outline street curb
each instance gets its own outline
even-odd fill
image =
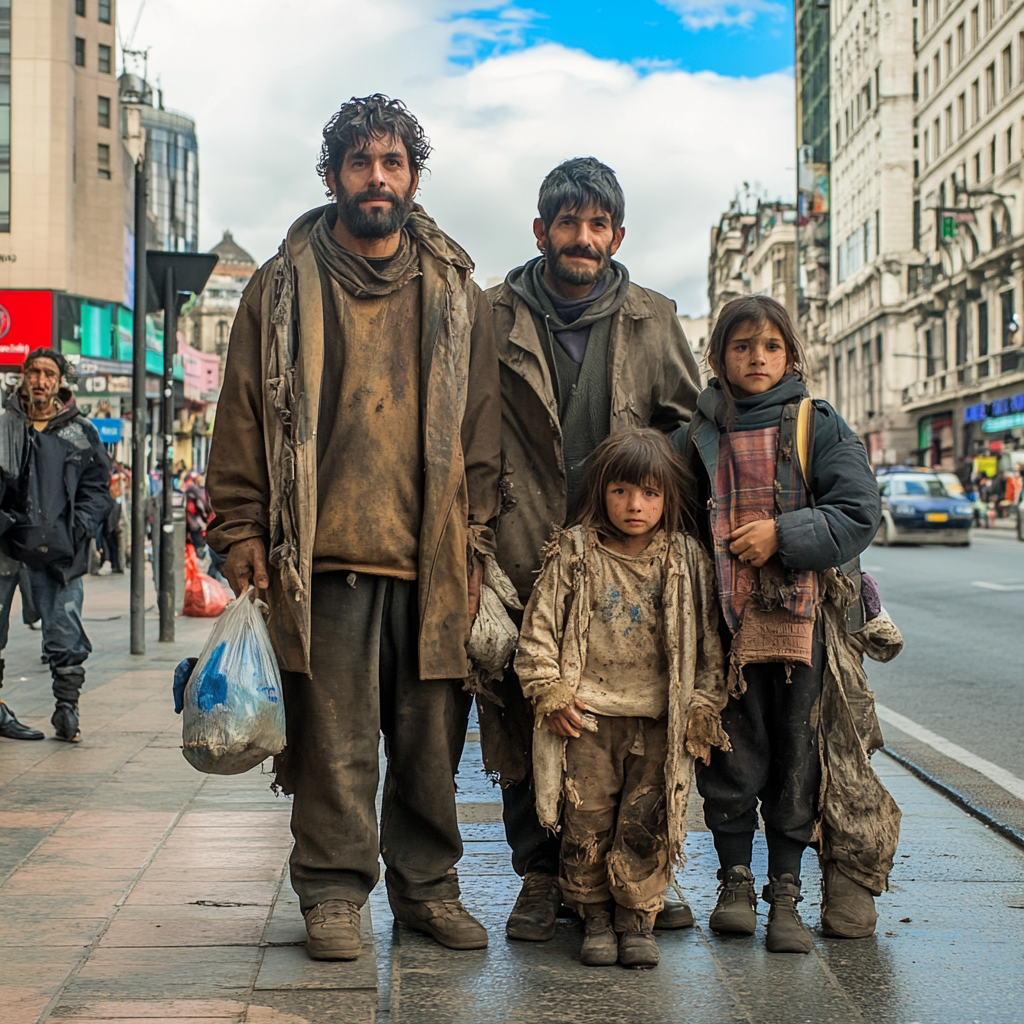
[[[885,744],[881,749],[889,757],[907,769],[924,782],[941,793],[968,813],[1019,847],[1024,849],[1024,834],[997,819],[987,812],[973,804],[957,790],[943,782],[909,759],[899,754]]]

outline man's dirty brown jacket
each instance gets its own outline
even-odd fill
[[[566,479],[562,456],[563,441],[554,384],[542,343],[538,318],[506,282],[486,292],[494,312],[494,325],[500,363],[502,403],[502,513],[498,528],[498,562],[514,583],[522,603],[526,604],[542,559],[542,550],[554,526],[564,526],[566,515]],[[699,388],[699,373],[672,304],[666,297],[631,283],[624,303],[612,316],[608,362],[611,434],[627,428],[651,426],[669,434],[691,418]]]
[[[225,552],[236,541],[257,537],[265,539],[269,553],[270,634],[282,669],[309,674],[310,590],[317,511],[317,431],[321,394],[324,336],[324,307],[319,270],[308,240],[311,228],[325,210],[319,207],[296,220],[276,257],[259,270],[246,289],[232,330],[207,479],[216,517],[207,540],[216,551]],[[423,508],[418,567],[420,677],[424,679],[455,679],[467,676],[468,602],[467,569],[473,554],[495,551],[491,522],[497,514],[497,484],[500,461],[499,384],[490,310],[471,274],[472,261],[416,206],[406,226],[419,245],[421,264],[421,424],[424,454]],[[373,500],[373,481],[367,480],[367,501]]]

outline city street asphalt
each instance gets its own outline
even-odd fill
[[[963,796],[968,803],[1019,833],[1024,842],[1024,559],[1024,545],[1011,529],[975,530],[969,548],[929,546],[870,547],[861,557],[862,567],[878,580],[884,605],[905,636],[905,651],[887,666],[868,662],[869,682],[875,692],[887,745],[897,754]],[[950,743],[1010,774],[1001,786],[982,773],[943,752]],[[949,743],[936,746],[919,739],[924,729]],[[916,725],[917,737],[896,726],[898,715]]]

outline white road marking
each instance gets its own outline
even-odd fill
[[[1010,793],[1018,799],[1024,800],[1024,781],[1001,767],[978,756],[883,705],[876,704],[876,711],[879,718],[950,758],[978,772]]]
[[[972,585],[980,588],[1003,592],[1012,591],[1024,591],[1024,583],[1018,584],[1002,584],[983,581],[972,581]]]

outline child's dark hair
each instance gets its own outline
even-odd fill
[[[730,399],[733,397],[730,385],[725,375],[725,350],[733,330],[741,324],[748,323],[759,325],[768,320],[778,329],[786,345],[788,360],[791,365],[790,372],[803,382],[806,378],[806,356],[801,339],[785,307],[775,299],[762,295],[745,295],[729,301],[724,305],[717,318],[706,348],[705,357],[709,367],[719,379],[721,386]]]
[[[697,535],[696,480],[691,471],[661,432],[651,427],[618,432],[605,439],[588,458],[582,488],[583,492],[578,520],[580,524],[616,539],[625,537],[608,518],[605,494],[610,483],[619,481],[641,487],[651,484],[663,491],[665,504],[660,527],[670,532],[681,530]]]

